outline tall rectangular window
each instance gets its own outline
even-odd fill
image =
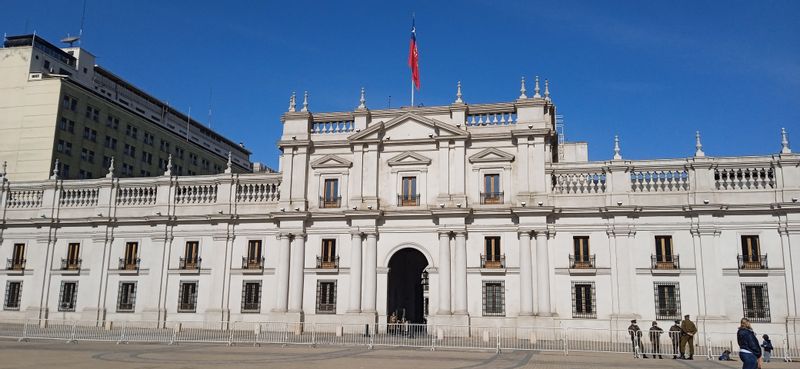
[[[495,204],[502,203],[503,195],[500,185],[500,174],[485,174],[484,177],[484,184],[483,203],[488,204]]]
[[[336,239],[322,239],[322,245],[320,263],[318,266],[320,268],[327,268],[329,269],[338,267],[338,258],[336,254]]]
[[[414,206],[419,205],[418,200],[416,178],[417,177],[408,176],[402,177],[401,188],[401,200],[399,205],[404,206]]]
[[[120,260],[120,269],[130,270],[134,270],[139,268],[138,248],[138,242],[128,242],[125,244],[124,255]]]
[[[336,281],[317,281],[317,295],[316,314],[336,314]]]
[[[504,282],[500,281],[483,281],[483,292],[482,296],[483,304],[483,316],[505,316],[504,286]]]
[[[178,312],[196,312],[197,292],[198,283],[195,281],[181,281],[179,291]]]
[[[655,236],[656,248],[656,257],[657,261],[662,262],[671,262],[673,257],[672,236]]]
[[[24,270],[26,262],[25,255],[25,243],[17,243],[13,245],[12,257],[9,262],[8,269],[13,270]]]
[[[573,239],[573,251],[574,253],[572,257],[573,259],[570,266],[572,268],[594,268],[594,262],[593,257],[590,253],[589,238],[588,236],[574,236]]]
[[[258,269],[262,267],[262,240],[249,240],[248,243],[247,255],[245,261],[245,269]]]
[[[81,264],[80,251],[80,243],[69,243],[67,249],[67,253],[66,258],[63,262],[62,269],[74,270],[79,269]]]
[[[654,286],[656,317],[657,320],[671,320],[680,319],[681,315],[680,304],[680,295],[678,283],[655,282]]]
[[[573,318],[596,318],[595,286],[593,282],[572,282],[572,292]]]
[[[744,316],[753,322],[760,322],[762,323],[771,321],[767,285],[766,283],[742,283],[743,309]]]
[[[323,207],[326,208],[336,208],[340,206],[339,186],[338,179],[325,179],[324,184]]]
[[[4,310],[19,310],[20,306],[22,287],[22,281],[7,281],[6,286],[5,296],[4,303]]]
[[[120,282],[119,285],[117,305],[117,312],[134,312],[135,308],[136,288],[136,282]]]
[[[199,268],[200,259],[199,256],[199,241],[187,241],[185,245],[184,256],[182,260],[180,265],[181,269],[195,269]]]
[[[485,254],[482,261],[483,261],[482,268],[503,268],[503,256],[501,250],[500,237],[493,236],[491,237],[485,237]]]
[[[256,313],[260,311],[261,293],[261,281],[244,281],[243,283],[241,312],[246,313]]]
[[[58,311],[66,312],[70,312],[75,311],[76,306],[77,292],[77,282],[73,281],[62,281],[61,284],[59,300]]]
[[[741,238],[742,260],[743,264],[741,269],[761,269],[761,259],[759,239],[758,235],[742,235]]]

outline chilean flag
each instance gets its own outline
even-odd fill
[[[417,90],[421,89],[420,88],[419,63],[419,57],[416,40],[416,31],[413,18],[412,21],[412,25],[411,34],[409,55],[408,60],[409,67],[411,68],[412,80]]]

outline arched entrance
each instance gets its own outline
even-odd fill
[[[422,281],[422,274],[428,263],[426,257],[418,250],[411,248],[404,248],[394,253],[389,262],[387,297],[387,315],[397,312],[398,318],[402,318],[404,313],[407,321],[411,323],[421,323],[425,322],[424,301],[424,291]]]

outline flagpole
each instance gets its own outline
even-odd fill
[[[413,109],[414,105],[414,82],[412,77],[411,84],[411,106]]]

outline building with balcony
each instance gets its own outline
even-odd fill
[[[4,177],[0,189],[0,257],[7,259],[7,269],[0,271],[0,285],[7,292],[0,316],[113,321],[300,321],[320,323],[384,323],[394,311],[411,322],[479,326],[553,326],[624,330],[630,319],[671,321],[689,313],[703,332],[733,332],[743,315],[757,322],[757,332],[797,334],[800,261],[800,156],[791,152],[786,134],[776,144],[777,153],[763,156],[715,157],[705,154],[698,134],[695,154],[679,159],[631,160],[623,158],[619,140],[609,160],[588,162],[586,144],[560,142],[556,128],[556,109],[546,82],[542,90],[537,79],[530,96],[523,82],[518,98],[504,103],[466,104],[459,90],[451,105],[369,110],[363,90],[359,106],[348,112],[312,113],[306,96],[299,104],[293,95],[283,123],[279,172],[236,173],[229,164],[223,174],[183,177],[168,169],[164,175],[147,178],[51,179],[27,183]]]
[[[117,177],[143,177],[158,176],[164,173],[171,157],[174,172],[179,175],[217,174],[224,171],[230,153],[233,172],[251,172],[250,151],[228,139],[95,63],[95,56],[81,47],[58,47],[36,35],[6,36],[0,54],[0,163],[6,163],[6,175],[14,181],[46,180],[56,166],[62,179],[91,179],[104,177],[113,158]]]

